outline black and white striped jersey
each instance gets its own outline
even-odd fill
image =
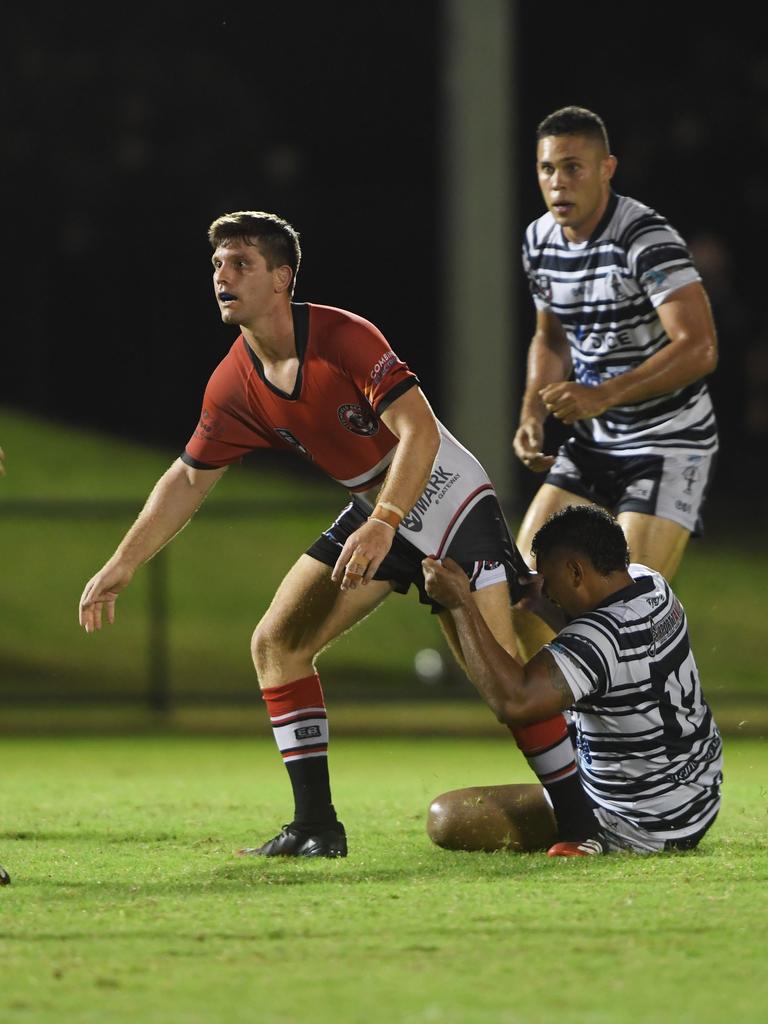
[[[634,582],[588,614],[573,620],[547,647],[574,694],[573,716],[576,726],[579,769],[586,790],[598,805],[663,840],[696,834],[712,820],[719,809],[722,774],[722,742],[711,712],[702,694],[683,607],[661,574],[635,563],[628,568]]]
[[[606,212],[590,239],[583,244],[569,242],[549,211],[527,227],[523,248],[523,261],[536,308],[553,312],[563,325],[569,342],[575,380],[592,387],[611,377],[630,371],[669,342],[656,310],[680,287],[701,280],[684,241],[661,215],[638,201],[612,193]],[[579,421],[574,425],[574,436],[587,447],[619,455],[661,454],[674,450],[712,453],[717,449],[716,424],[709,393],[703,379],[676,391],[643,402],[611,408],[598,418]]]

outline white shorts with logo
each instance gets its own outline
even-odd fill
[[[466,570],[473,592],[507,580],[512,602],[518,601],[525,591],[519,580],[529,577],[530,572],[511,538],[493,486],[479,461],[440,424],[441,444],[424,491],[399,526],[392,547],[373,578],[391,581],[395,590],[405,593],[410,585],[417,585],[422,602],[440,610],[424,591],[421,561],[424,556],[453,558]],[[352,503],[307,551],[309,555],[332,566],[348,536],[363,523],[372,510],[377,493],[354,494]]]

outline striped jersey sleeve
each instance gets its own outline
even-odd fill
[[[649,210],[641,213],[630,222],[620,241],[626,252],[627,265],[630,273],[639,283],[643,291],[655,308],[662,305],[673,292],[686,285],[700,280],[700,276],[694,265],[686,243],[673,227],[655,211]]]

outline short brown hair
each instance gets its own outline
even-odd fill
[[[550,136],[569,135],[582,135],[602,142],[610,154],[610,148],[606,126],[601,117],[588,109],[576,106],[567,106],[556,111],[547,116],[539,125],[537,131],[537,140]]]
[[[275,214],[261,211],[239,211],[222,215],[212,222],[208,230],[208,239],[214,249],[228,241],[239,240],[256,245],[264,258],[269,270],[273,270],[280,266],[288,265],[292,271],[291,294],[293,292],[301,258],[301,251],[298,232],[284,219]]]

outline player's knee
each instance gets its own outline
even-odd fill
[[[255,628],[251,640],[251,654],[256,671],[260,679],[271,677],[276,667],[285,667],[286,662],[311,660],[317,652],[314,647],[312,636],[284,621],[266,615]]]
[[[251,639],[251,654],[257,674],[261,677],[267,674],[271,666],[279,662],[289,649],[283,634],[276,625],[265,618],[256,626]]]

